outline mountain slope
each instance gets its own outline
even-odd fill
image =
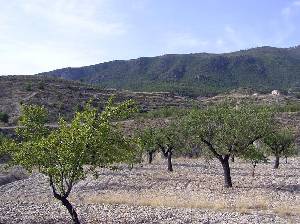
[[[0,112],[8,114],[9,118],[8,124],[4,124],[0,122],[0,126],[11,126],[15,125],[19,116],[21,104],[30,104],[43,105],[49,110],[49,123],[55,123],[58,119],[61,116],[68,120],[72,118],[76,110],[80,109],[87,101],[92,100],[93,106],[97,107],[101,110],[111,96],[115,96],[115,102],[122,102],[125,100],[132,99],[136,102],[139,109],[143,112],[164,107],[192,107],[194,104],[194,100],[168,93],[156,92],[151,93],[143,92],[124,91],[109,89],[103,89],[77,82],[52,78],[48,78],[33,76],[0,76]]]
[[[181,55],[166,55],[155,57],[141,58],[124,61],[113,61],[77,68],[65,68],[39,74],[54,77],[59,77],[72,80],[79,80],[89,83],[98,84],[104,87],[135,90],[150,91],[168,91],[186,95],[211,95],[233,89],[244,87],[248,87],[260,91],[269,91],[273,89],[287,90],[291,88],[295,88],[300,87],[300,46],[292,48],[283,48],[263,47],[230,53],[224,54],[208,54],[204,53]]]

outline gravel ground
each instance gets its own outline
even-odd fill
[[[281,163],[279,170],[274,170],[271,163],[257,165],[255,178],[251,177],[252,168],[251,164],[240,161],[231,164],[232,168],[232,175],[234,187],[230,189],[223,188],[223,179],[221,165],[216,161],[207,162],[200,159],[174,159],[174,173],[167,172],[165,161],[156,161],[151,165],[146,164],[142,167],[138,165],[131,170],[125,169],[114,171],[102,169],[98,179],[89,178],[76,184],[71,194],[70,199],[75,206],[82,223],[201,223],[300,223],[300,158],[292,158],[287,164]],[[72,223],[65,208],[53,198],[46,177],[40,174],[32,174],[30,177],[0,186],[0,223]]]

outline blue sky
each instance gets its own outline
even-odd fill
[[[300,0],[50,0],[0,0],[0,74],[31,74],[70,66],[74,67],[93,64],[118,59],[129,59],[144,56],[153,56],[172,53],[184,53],[207,52],[220,53],[266,45],[280,47],[288,47],[300,44]]]

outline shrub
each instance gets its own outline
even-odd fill
[[[25,86],[25,90],[28,91],[32,91],[32,84],[31,83],[27,83]]]
[[[43,90],[45,89],[45,83],[41,82],[39,82],[38,85],[38,89]]]
[[[0,121],[5,122],[3,123],[8,123],[9,118],[8,114],[4,112],[0,112]]]

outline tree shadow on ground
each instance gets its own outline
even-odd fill
[[[285,192],[294,193],[300,193],[300,184],[290,184],[288,185],[280,185],[274,188],[276,189],[276,190]]]

